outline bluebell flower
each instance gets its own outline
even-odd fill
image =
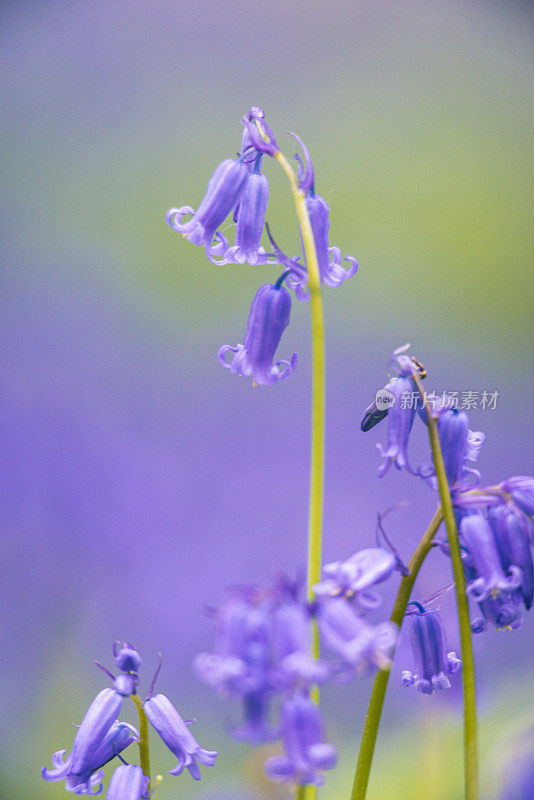
[[[279,730],[271,724],[269,717],[270,711],[270,706],[273,694],[270,688],[264,687],[260,689],[243,694],[242,698],[243,720],[241,724],[230,729],[231,735],[235,740],[248,743],[256,746],[276,740],[279,736]]]
[[[515,476],[502,482],[501,486],[504,491],[510,494],[512,499],[518,508],[525,514],[529,516],[534,516],[534,477],[528,476]]]
[[[235,243],[231,246],[226,238],[221,233],[217,233],[216,244],[207,252],[209,260],[218,265],[225,265],[231,263],[247,263],[251,265],[270,263],[274,264],[278,263],[277,257],[267,253],[261,244],[269,193],[269,186],[267,177],[259,172],[259,162],[262,154],[258,154],[256,158],[256,169],[250,175],[240,199],[236,215]]]
[[[111,779],[106,796],[106,800],[138,800],[149,797],[148,788],[149,778],[143,774],[141,767],[133,765],[126,765],[122,764],[114,772]]]
[[[214,653],[201,653],[195,658],[194,667],[200,678],[219,693],[239,698],[242,703],[244,718],[243,723],[231,731],[234,738],[256,744],[276,738],[276,733],[270,723],[269,711],[275,682],[273,676],[273,598],[264,595],[252,588],[245,587],[234,592],[216,611],[216,640]]]
[[[201,679],[220,693],[240,697],[248,693],[263,689],[269,685],[270,656],[272,636],[272,604],[265,598],[259,598],[254,590],[246,588],[237,590],[219,606],[215,614],[216,628],[215,653],[201,653],[194,660],[195,670]]]
[[[142,663],[142,660],[139,654],[130,643],[117,641],[113,644],[113,652],[116,665],[121,671],[131,673],[137,673]]]
[[[240,153],[251,172],[258,168],[258,164],[257,157],[260,156],[259,166],[261,167],[261,158],[264,154],[255,149],[249,133],[249,128],[245,121],[251,122],[256,119],[261,123],[265,118],[264,110],[257,106],[253,106],[244,118],[244,121],[241,144]]]
[[[488,519],[490,523],[501,559],[502,568],[506,571],[510,571],[513,564],[521,569],[521,583],[518,589],[527,610],[532,606],[534,595],[534,565],[526,522],[522,514],[516,512],[513,508],[503,504],[490,509],[488,513]]]
[[[306,205],[313,234],[318,263],[320,282],[324,285],[330,287],[336,287],[351,277],[357,272],[358,266],[356,259],[351,256],[346,256],[345,260],[350,265],[346,268],[342,264],[341,248],[329,245],[329,230],[330,226],[329,213],[330,209],[324,198],[315,193],[315,181],[313,165],[308,150],[300,137],[293,133],[291,135],[298,141],[303,150],[305,159],[305,168],[297,154],[296,157],[299,163],[298,177],[300,189],[306,198]]]
[[[389,666],[392,652],[396,642],[398,631],[396,626],[390,622],[383,622],[373,626],[366,621],[346,599],[340,598],[325,597],[318,600],[316,606],[317,621],[322,642],[341,659],[342,670],[355,670],[359,674],[365,674],[375,667],[383,669]]]
[[[383,460],[377,471],[381,478],[393,464],[399,469],[404,469],[413,474],[418,474],[410,465],[407,452],[410,434],[413,426],[417,407],[415,386],[412,380],[413,375],[420,372],[420,367],[405,351],[411,346],[408,344],[396,349],[389,360],[389,366],[396,373],[383,388],[376,393],[375,401],[366,408],[361,424],[361,430],[365,432],[370,430],[387,417],[387,439],[386,446],[377,443],[377,449]]]
[[[169,770],[169,774],[180,775],[186,766],[194,780],[200,780],[201,776],[198,763],[210,766],[214,765],[217,752],[206,750],[200,746],[189,730],[183,719],[165,695],[158,694],[144,701],[143,707],[148,719],[163,741],[178,759],[178,764],[174,769]]]
[[[486,630],[489,625],[496,630],[510,630],[520,628],[522,624],[523,618],[520,605],[521,600],[518,592],[501,592],[493,599],[489,597],[477,603],[481,615],[473,618],[471,621],[471,628],[474,633],[480,633]]]
[[[416,611],[407,613],[410,636],[410,640],[415,663],[415,671],[404,670],[402,674],[402,683],[406,686],[415,686],[418,691],[427,695],[450,687],[450,681],[448,675],[461,671],[462,663],[454,651],[447,651],[443,626],[438,611],[425,609],[420,603],[411,603],[416,607]]]
[[[470,430],[467,413],[455,409],[440,408],[434,410],[438,417],[437,426],[445,469],[449,486],[455,486],[465,489],[468,481],[478,482],[481,474],[466,463],[476,461],[486,436],[482,432]],[[437,490],[438,486],[433,463],[419,467],[418,472],[433,489]],[[422,417],[426,425],[426,413]]]
[[[277,607],[274,613],[273,635],[274,639],[274,654],[273,681],[277,688],[288,690],[298,687],[307,689],[317,683],[324,681],[328,676],[328,670],[325,664],[319,660],[312,658],[312,629],[310,613],[308,609],[304,604],[288,598]]]
[[[244,155],[237,160],[233,159],[227,159],[218,166],[208,184],[206,195],[199,206],[196,212],[189,206],[169,209],[166,216],[167,223],[176,231],[180,233],[192,243],[199,246],[204,245],[209,251],[216,230],[240,200],[250,176],[248,168],[244,161]],[[184,224],[182,221],[183,217],[192,213],[192,218]]]
[[[248,319],[247,330],[243,344],[238,344],[234,347],[225,345],[219,349],[218,358],[220,364],[237,374],[252,377],[255,384],[272,384],[291,375],[294,371],[297,359],[295,352],[289,361],[279,361],[273,364],[274,356],[283,332],[289,323],[291,304],[289,292],[281,285],[266,284],[258,290],[252,302]],[[225,358],[230,351],[235,354],[230,362]]]
[[[89,764],[93,764],[94,752],[99,746],[118,716],[121,709],[123,698],[115,689],[107,688],[99,693],[88,709],[77,732],[70,755],[71,761],[71,770],[73,774],[83,774],[87,769]]]
[[[327,578],[314,586],[313,590],[316,597],[331,596],[339,596],[354,600],[355,604],[363,609],[377,608],[381,602],[381,596],[370,588],[387,579],[397,569],[397,560],[392,553],[382,548],[378,547],[360,550],[348,559],[331,563],[324,566],[323,573]]]
[[[415,417],[415,406],[406,401],[406,397],[411,397],[413,390],[413,384],[410,378],[405,376],[397,376],[388,382],[382,391],[390,394],[393,398],[387,414],[388,423],[387,430],[387,439],[385,447],[379,443],[376,446],[380,456],[383,460],[378,469],[378,476],[382,478],[393,464],[399,470],[405,469],[415,475],[415,473],[408,460],[408,444]]]
[[[266,761],[265,772],[271,780],[279,782],[289,782],[302,785],[313,784],[321,786],[324,782],[322,771],[334,768],[337,762],[337,753],[334,746],[323,741],[322,722],[319,709],[308,696],[298,692],[283,703],[281,711],[283,741],[285,754],[273,756]]]
[[[467,585],[467,593],[476,600],[482,601],[488,598],[495,599],[500,592],[511,592],[520,586],[522,578],[522,572],[520,567],[514,564],[510,565],[508,570],[510,574],[506,575],[503,569],[491,527],[485,517],[480,512],[463,517],[460,524],[460,540],[466,552],[465,558],[468,565],[473,569],[475,576]]]
[[[65,788],[77,794],[99,794],[102,790],[101,782],[103,777],[103,772],[100,768],[110,761],[133,742],[139,740],[139,734],[133,726],[124,722],[114,721],[100,740],[94,745],[81,766],[77,763],[75,771],[73,765],[72,753],[65,758],[67,750],[59,750],[52,755],[53,770],[42,768],[42,777],[48,781],[65,780]],[[109,689],[105,692],[113,691]],[[79,728],[76,739],[79,734]]]
[[[242,119],[246,132],[247,137],[245,140],[245,133],[242,142],[248,142],[259,152],[274,157],[279,150],[272,130],[266,120],[263,110],[257,106],[253,106],[249,112]]]

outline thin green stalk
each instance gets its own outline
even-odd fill
[[[474,663],[470,622],[465,580],[455,518],[441,448],[436,418],[432,414],[425,397],[425,393],[419,375],[414,375],[413,379],[420,395],[427,414],[427,422],[430,443],[447,532],[454,577],[460,635],[462,661],[464,722],[464,766],[465,800],[478,800],[478,767],[477,722]]]
[[[324,318],[320,285],[320,278],[318,262],[314,239],[305,199],[305,195],[301,189],[294,171],[284,155],[278,151],[274,157],[280,164],[287,176],[290,184],[301,233],[308,272],[308,283],[310,294],[312,346],[312,404],[311,427],[311,454],[308,541],[307,587],[308,598],[313,599],[312,587],[321,580],[324,461],[325,397],[325,351]],[[316,786],[297,786],[296,793],[297,800],[313,800],[316,796]],[[320,651],[319,633],[314,624],[313,637],[313,656],[319,659]],[[312,696],[316,703],[319,698],[318,687],[312,689]]]
[[[308,559],[308,597],[313,598],[311,587],[320,581],[321,570],[323,500],[324,456],[325,400],[325,351],[324,318],[320,285],[319,269],[314,239],[304,194],[300,188],[293,169],[285,157],[281,152],[277,152],[275,158],[285,171],[290,183],[303,242],[309,279],[308,284],[310,292],[312,348],[312,408],[311,453]],[[319,654],[318,639],[316,635],[314,645],[314,654],[316,658]]]
[[[373,756],[387,688],[390,674],[390,668],[377,671],[374,681],[367,712],[360,746],[356,771],[352,792],[351,800],[365,800]],[[415,581],[421,567],[432,546],[433,539],[443,519],[441,507],[438,508],[412,556],[408,564],[409,574],[402,578],[397,594],[390,619],[400,628],[402,623]]]
[[[150,788],[150,769],[149,746],[148,721],[147,717],[144,711],[142,702],[138,695],[136,694],[130,696],[137,708],[139,719],[139,731],[140,737],[138,742],[140,757],[140,765],[144,775],[149,778],[148,791]]]

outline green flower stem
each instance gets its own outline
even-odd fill
[[[390,668],[377,671],[373,685],[364,726],[352,792],[351,800],[365,800],[373,756],[388,683],[390,674]],[[442,508],[438,507],[435,514],[412,556],[408,564],[409,574],[402,578],[390,618],[392,622],[401,627],[414,583],[421,567],[432,546],[433,539],[443,519]]]
[[[325,351],[324,318],[320,285],[320,278],[318,262],[314,239],[304,194],[300,188],[295,172],[283,154],[278,151],[273,157],[278,161],[288,178],[291,188],[303,243],[308,273],[308,284],[310,292],[312,347],[312,403],[310,493],[308,535],[307,591],[309,600],[313,599],[312,587],[321,580],[324,460],[325,396]],[[297,786],[296,795],[297,800],[313,800],[316,796],[316,786]],[[318,629],[314,624],[313,635],[313,656],[319,659],[320,649]],[[316,703],[319,698],[318,687],[313,687],[312,696]]]
[[[304,194],[300,188],[294,171],[283,154],[277,151],[275,158],[285,171],[290,183],[303,242],[309,279],[311,315],[312,350],[312,411],[311,456],[308,555],[308,598],[313,599],[312,586],[320,581],[321,573],[324,457],[325,399],[325,351],[324,318],[320,285],[319,269],[314,239]],[[319,657],[319,645],[317,633],[314,635],[314,656]]]
[[[149,778],[148,789],[150,791],[150,768],[149,747],[148,724],[148,720],[143,708],[143,705],[141,700],[137,694],[130,696],[137,708],[139,719],[139,731],[140,737],[138,742],[140,757],[140,765],[144,775]]]
[[[464,766],[465,800],[478,800],[478,768],[477,723],[474,664],[471,631],[465,581],[455,518],[440,443],[436,418],[432,415],[419,375],[414,375],[413,379],[427,413],[427,422],[430,443],[447,532],[454,577],[460,635],[462,661],[464,722]]]

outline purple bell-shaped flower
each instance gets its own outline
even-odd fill
[[[138,800],[149,797],[148,788],[149,778],[143,774],[141,767],[133,765],[127,765],[123,764],[116,769],[112,776],[106,796],[106,800]]]
[[[208,184],[206,195],[196,211],[188,206],[177,208],[171,208],[167,213],[166,218],[169,225],[176,231],[180,233],[192,243],[199,246],[204,245],[208,251],[211,246],[216,230],[240,200],[250,176],[248,168],[244,161],[245,156],[241,156],[238,160],[232,159],[227,159],[218,166]],[[191,219],[183,224],[182,219],[189,214],[193,215]]]
[[[217,752],[206,750],[200,746],[189,730],[183,719],[166,696],[158,694],[145,701],[143,707],[148,719],[163,741],[178,759],[178,764],[174,769],[169,770],[169,774],[180,775],[185,766],[195,780],[200,780],[201,776],[198,763],[210,766],[214,765]]]
[[[482,601],[488,598],[496,599],[500,592],[511,592],[521,586],[522,576],[522,569],[517,565],[511,563],[508,569],[509,575],[505,574],[491,527],[485,517],[480,513],[464,516],[460,524],[460,534],[461,544],[465,547],[467,563],[473,570],[476,577],[467,584],[467,591],[476,601]]]
[[[450,681],[447,674],[454,674],[461,670],[462,663],[453,651],[447,651],[445,645],[445,636],[442,623],[438,612],[425,609],[420,603],[411,603],[417,608],[416,612],[407,614],[412,650],[415,662],[415,671],[404,670],[402,674],[402,683],[406,686],[415,686],[418,691],[427,695],[450,687]]]
[[[337,753],[334,746],[323,741],[322,724],[319,708],[308,696],[297,693],[283,703],[281,712],[282,722],[282,734],[285,754],[273,756],[266,761],[265,772],[270,779],[277,782],[289,782],[302,785],[313,784],[321,786],[324,782],[322,771],[334,768],[337,762]]]
[[[294,353],[290,360],[273,362],[274,356],[283,332],[289,323],[291,304],[289,292],[281,285],[266,284],[258,290],[252,302],[248,319],[247,330],[243,344],[238,344],[234,347],[225,345],[219,349],[218,356],[219,363],[236,374],[252,377],[255,384],[272,384],[293,374],[298,356]],[[229,352],[234,354],[231,361],[226,360]]]

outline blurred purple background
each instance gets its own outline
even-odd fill
[[[169,205],[197,204],[215,164],[240,148],[240,117],[254,102],[264,106],[276,131],[297,130],[313,152],[319,190],[332,207],[332,241],[360,259],[360,273],[342,288],[325,292],[328,374],[324,560],[342,557],[373,541],[376,513],[403,499],[413,503],[388,517],[388,531],[406,558],[433,513],[434,498],[427,488],[396,472],[378,480],[375,443],[385,431],[360,434],[360,415],[384,381],[390,350],[410,340],[437,390],[499,390],[497,410],[473,412],[470,425],[488,435],[479,463],[487,482],[532,471],[529,442],[532,432],[532,230],[532,7],[530,3],[390,2],[286,3],[74,2],[4,2],[0,11],[4,71],[1,79],[5,136],[2,273],[0,523],[2,527],[1,640],[6,657],[0,679],[8,724],[2,732],[7,757],[0,781],[5,797],[62,796],[61,785],[40,785],[39,768],[56,748],[69,746],[70,722],[78,721],[102,678],[90,664],[95,657],[110,665],[113,639],[131,639],[144,656],[146,683],[159,650],[165,655],[161,684],[187,718],[198,717],[198,737],[223,750],[219,765],[200,786],[166,780],[159,791],[163,800],[179,790],[183,797],[285,796],[262,781],[259,755],[230,742],[223,728],[236,709],[211,697],[190,672],[194,654],[209,647],[212,632],[204,609],[220,600],[227,584],[268,580],[280,567],[294,573],[305,564],[308,484],[309,374],[308,307],[295,303],[279,357],[299,351],[298,371],[287,383],[259,389],[219,368],[217,348],[241,340],[251,299],[258,285],[274,278],[268,267],[217,268],[163,224]],[[504,729],[502,706],[525,712],[521,691],[534,649],[533,621],[529,618],[520,633],[483,635],[476,640],[482,710],[489,721],[482,748],[489,761]],[[324,798],[346,793],[370,682],[325,691],[330,736],[342,750],[340,777],[329,780]],[[382,756],[401,753],[391,737],[410,719],[406,742],[414,741],[430,712],[443,727],[457,716],[458,688],[429,702],[391,682]],[[269,163],[272,197],[268,220],[284,248],[296,253],[298,238],[284,181]],[[447,564],[436,554],[418,586],[421,598],[448,583]],[[413,443],[415,463],[427,456],[423,429]],[[504,694],[515,683],[518,697]]]

